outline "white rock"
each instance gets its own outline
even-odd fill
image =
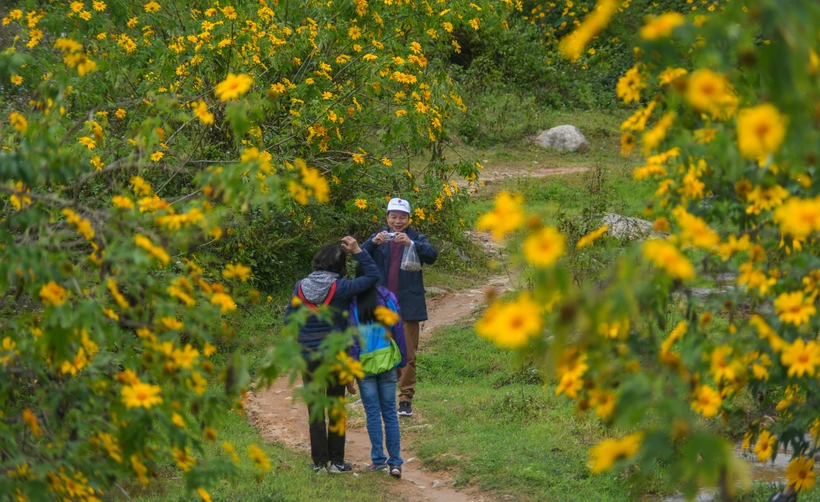
[[[434,480],[431,485],[431,487],[435,489],[435,488],[439,488],[441,485],[441,484],[438,480]]]
[[[612,213],[608,213],[603,216],[601,221],[602,225],[609,226],[608,234],[615,237],[627,237],[631,239],[638,239],[650,236],[653,232],[653,223],[646,220],[624,216]]]
[[[574,152],[585,152],[589,146],[584,136],[577,127],[570,125],[561,125],[540,133],[535,140],[537,144],[545,148],[551,148],[559,150],[566,150]]]

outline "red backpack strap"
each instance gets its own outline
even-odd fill
[[[311,302],[306,299],[302,290],[301,283],[300,281],[297,286],[297,295],[304,305],[305,304],[310,310],[314,311],[318,309],[317,305]],[[334,297],[337,286],[337,282],[334,282],[331,286],[325,299],[321,305],[328,305]]]
[[[311,310],[315,311],[317,308],[317,306],[306,299],[302,290],[301,283],[300,281],[297,286],[297,295],[304,305],[308,307]]]
[[[337,287],[337,283],[335,280],[334,282],[331,286],[327,295],[323,303],[323,305],[328,305],[331,301],[335,293]]]

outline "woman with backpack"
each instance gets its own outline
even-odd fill
[[[292,295],[293,301],[289,302],[285,312],[285,324],[297,309],[307,308],[315,312],[320,305],[333,307],[333,318],[331,323],[315,315],[310,315],[298,332],[298,341],[302,348],[302,356],[307,362],[307,367],[303,375],[303,381],[306,387],[314,380],[313,375],[322,362],[319,349],[326,337],[333,333],[343,332],[349,327],[345,314],[353,298],[374,287],[380,278],[378,269],[369,254],[361,249],[355,238],[347,236],[338,243],[324,245],[312,259],[313,272],[297,283]],[[314,472],[346,473],[352,471],[352,467],[344,460],[345,442],[344,427],[336,423],[339,418],[328,412],[328,425],[324,409],[320,419],[310,419],[310,441]],[[342,398],[345,394],[345,385],[332,377],[324,392],[328,398]],[[352,280],[344,277],[347,272],[346,252],[353,256],[362,272],[359,276]],[[346,387],[351,394],[356,393],[352,382]]]
[[[359,333],[350,352],[352,358],[360,361],[365,377],[358,380],[362,403],[366,414],[366,424],[371,444],[371,464],[368,469],[372,471],[388,471],[391,476],[401,478],[403,461],[400,455],[400,432],[396,405],[397,367],[403,367],[407,364],[406,343],[398,302],[394,294],[386,288],[375,285],[355,296],[349,307],[349,319],[351,326],[358,326]],[[359,265],[356,271],[357,278],[365,276],[365,269]],[[385,439],[389,457],[385,456],[383,439]],[[381,431],[384,424],[384,438]]]

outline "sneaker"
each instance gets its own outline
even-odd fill
[[[403,401],[399,403],[399,407],[398,414],[400,416],[412,416],[412,406],[411,402]]]
[[[325,473],[325,475],[328,471],[326,466],[324,465],[319,464],[315,464],[311,466],[311,467],[314,473]]]
[[[345,462],[338,463],[336,462],[331,462],[330,467],[328,471],[331,473],[336,474],[344,473],[353,472],[353,468],[349,463]]]
[[[389,472],[390,476],[394,477],[395,478],[400,479],[402,475],[402,470],[400,466],[391,466]]]
[[[373,464],[369,464],[371,465],[366,468],[367,471],[376,472],[382,471],[386,471],[389,469],[388,468],[387,464],[379,464],[381,465]]]

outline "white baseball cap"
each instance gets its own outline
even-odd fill
[[[392,198],[388,203],[387,208],[387,212],[394,211],[399,211],[411,214],[411,208],[410,203],[406,200],[398,198]]]

